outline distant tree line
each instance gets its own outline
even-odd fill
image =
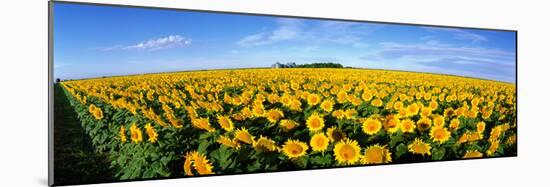
[[[328,62],[330,63],[320,63],[302,64],[296,65],[297,68],[344,68],[344,66],[340,64],[336,63],[334,63]]]

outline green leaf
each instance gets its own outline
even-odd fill
[[[399,130],[396,134],[395,132],[395,135],[390,135],[390,139],[389,146],[392,147],[393,147],[398,143],[402,141],[403,141],[402,132],[401,134]]]
[[[407,146],[405,144],[401,143],[397,146],[396,151],[396,158],[400,158],[403,154],[407,153]]]
[[[207,141],[202,141],[199,145],[197,149],[198,152],[201,153],[205,154],[207,149],[212,143],[213,142]]]
[[[442,160],[445,154],[445,148],[441,147],[443,148],[440,148],[432,150],[432,160]]]

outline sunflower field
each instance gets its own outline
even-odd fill
[[[360,69],[320,69],[290,68],[286,69],[260,69],[216,70],[153,74],[113,77],[61,82],[63,87],[84,128],[98,151],[109,153],[112,168],[117,170],[116,178],[133,179],[279,171],[359,165],[395,163],[408,163],[439,160],[450,160],[485,157],[513,156],[517,155],[516,98],[515,84],[453,76],[408,72]]]

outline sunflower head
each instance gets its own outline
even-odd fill
[[[281,110],[277,109],[272,109],[268,111],[265,115],[269,122],[274,123],[275,123],[280,119],[283,117],[284,117],[284,113]]]
[[[229,132],[230,132],[234,129],[234,125],[232,121],[228,116],[218,115],[217,118],[218,123],[220,126],[220,127]]]
[[[350,165],[355,164],[359,161],[361,148],[359,146],[357,141],[349,139],[344,139],[337,142],[333,150],[335,158],[338,163],[342,165]]]
[[[306,154],[306,152],[308,149],[308,147],[306,143],[295,140],[290,139],[286,141],[282,148],[282,151],[287,157],[291,158],[291,159],[300,157]]]
[[[155,143],[157,140],[158,134],[154,129],[150,123],[149,123],[145,125],[146,132],[149,138],[148,141],[152,143]]]
[[[290,109],[293,111],[302,111],[302,107],[301,109],[302,104],[300,100],[298,99],[293,99],[292,101],[291,99],[290,105]]]
[[[435,126],[431,128],[430,132],[430,136],[432,139],[433,140],[437,142],[442,143],[446,142],[450,138],[451,134],[447,129],[447,128],[440,126]]]
[[[307,98],[308,105],[313,106],[317,105],[321,101],[321,97],[317,94],[309,94]]]
[[[345,116],[344,111],[340,109],[336,110],[335,109],[332,113],[332,116],[338,119],[343,119]]]
[[[120,127],[120,133],[119,131],[121,142],[123,143],[127,141],[126,133],[125,128],[122,124]]]
[[[382,127],[382,123],[378,120],[373,118],[367,118],[362,124],[362,128],[363,132],[364,132],[369,135],[373,135],[379,132]]]
[[[191,121],[193,126],[199,129],[201,129],[205,130],[209,132],[213,132],[216,130],[211,126],[209,118],[192,118],[192,120]]]
[[[388,163],[392,161],[391,154],[391,152],[385,146],[381,146],[377,144],[370,146],[365,150],[365,154],[362,156],[361,163],[366,164],[377,164]]]
[[[194,169],[196,170],[199,175],[207,175],[214,174],[213,170],[212,172],[213,167],[209,160],[207,159],[206,155],[196,152],[195,151],[192,155],[193,160],[192,161]]]
[[[385,120],[384,123],[384,129],[388,131],[390,133],[395,133],[400,129],[400,125],[401,121],[399,119],[396,115],[388,115]]]
[[[416,154],[425,155],[431,155],[431,145],[418,138],[416,138],[412,143],[408,145],[409,152]]]
[[[377,98],[378,99],[375,99],[371,101],[371,105],[377,107],[381,107],[383,105],[383,101],[381,99]]]
[[[459,128],[460,124],[460,120],[457,118],[455,118],[451,120],[450,123],[449,128],[452,130],[457,130]]]
[[[417,115],[420,109],[421,108],[417,105],[419,104],[414,103],[412,105],[411,103],[408,107],[407,105],[406,111],[407,109],[407,116],[412,116]]]
[[[326,133],[328,137],[331,142],[336,142],[346,138],[347,137],[345,133],[343,131],[339,129],[334,127],[329,127],[331,128],[328,128]]]
[[[256,117],[263,117],[265,114],[265,110],[263,106],[255,105],[252,108],[252,114]]]
[[[286,119],[284,119],[279,122],[280,127],[281,127],[285,132],[293,129],[297,126],[298,126],[298,123],[292,120]]]
[[[437,127],[443,127],[445,124],[445,119],[444,117],[440,115],[437,115],[433,117],[433,125]]]
[[[272,140],[266,137],[262,136],[259,137],[258,140],[254,141],[252,145],[257,150],[265,152],[275,151],[277,150],[277,146],[275,142]]]
[[[483,133],[485,129],[486,125],[485,122],[481,121],[482,122],[478,122],[476,125],[476,129],[478,133]]]
[[[319,130],[323,129],[324,125],[325,125],[323,117],[316,113],[315,113],[308,117],[307,121],[306,119],[306,124],[309,130],[313,132],[319,131]]]
[[[433,109],[429,107],[423,107],[420,112],[420,116],[423,118],[425,118],[429,117],[432,113],[432,111]]]
[[[142,135],[142,131],[138,128],[134,122],[130,128],[131,136],[131,138],[132,142],[136,143],[140,143],[143,139]]]
[[[344,114],[346,119],[355,119],[357,117],[358,113],[355,109],[352,108],[350,109],[345,110]]]
[[[403,102],[399,101],[398,101],[394,103],[392,108],[397,111],[398,111],[404,107],[404,106]]]
[[[93,112],[94,113],[92,113],[94,117],[96,120],[100,120],[103,119],[104,116],[102,111],[101,108],[97,107],[96,107]]]
[[[461,158],[479,158],[483,157],[483,153],[480,152],[476,150],[467,150],[463,157]]]
[[[311,137],[310,144],[311,147],[313,151],[317,151],[324,152],[327,148],[329,144],[330,141],[328,137],[323,133],[317,133]]]
[[[418,120],[416,124],[417,125],[417,129],[420,131],[426,131],[426,130],[430,129],[431,125],[432,125],[432,121],[428,118],[422,118]]]
[[[218,139],[217,138],[217,142],[225,146],[237,149],[241,148],[239,143],[236,139],[232,139],[226,136],[220,135]]]
[[[401,130],[405,133],[413,133],[416,127],[415,122],[410,119],[404,119],[406,120],[402,120],[400,124],[401,124]]]
[[[455,115],[455,110],[453,108],[449,107],[450,108],[445,109],[443,115],[444,113],[444,117],[451,117]]]
[[[254,138],[248,131],[248,130],[243,127],[243,128],[236,130],[234,135],[236,139],[240,141],[248,144],[252,144],[254,142]]]
[[[331,100],[324,100],[321,104],[320,106],[322,110],[323,109],[326,112],[331,112],[333,109],[334,102]]]

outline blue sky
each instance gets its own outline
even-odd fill
[[[294,62],[298,64],[317,62],[334,62],[354,67],[399,70],[438,73],[482,78],[515,83],[516,39],[514,32],[471,29],[465,29],[356,22],[350,22],[213,13],[86,5],[56,3],[54,7],[54,78],[75,79],[104,76],[189,70],[258,67],[267,67],[276,62]]]

